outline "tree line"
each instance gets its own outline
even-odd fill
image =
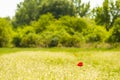
[[[104,0],[102,6],[99,6],[92,9],[90,9],[90,2],[86,3],[82,3],[82,1],[80,0],[24,0],[24,2],[22,2],[17,5],[17,9],[14,17],[11,19],[8,17],[0,18],[0,47],[79,47],[88,46],[88,44],[92,44],[89,47],[96,43],[95,47],[99,47],[100,43],[101,44],[103,45],[101,46],[102,48],[104,43],[106,47],[111,47],[111,44],[119,43],[120,41],[120,0],[113,1],[111,0]]]

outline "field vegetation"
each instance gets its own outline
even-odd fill
[[[1,52],[0,53],[5,53],[1,55],[0,56],[0,80],[119,80],[120,76],[120,64],[119,57],[120,59],[120,54],[119,50],[94,50],[90,50],[90,48],[87,52],[87,50],[77,49],[59,49],[53,48],[51,49],[15,49],[10,52],[10,54],[8,54],[7,50],[10,51],[10,49],[4,49],[7,51],[2,51],[3,49],[0,49]],[[83,66],[81,67],[77,66],[77,64],[81,61],[83,62]]]

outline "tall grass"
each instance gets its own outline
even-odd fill
[[[3,54],[16,52],[23,51],[44,51],[57,52],[81,52],[82,51],[86,52],[87,50],[87,52],[90,51],[120,51],[120,48],[60,48],[54,47],[56,48],[0,48],[0,55]]]
[[[22,50],[20,49],[10,54],[5,54],[0,56],[0,80],[119,80],[120,78],[120,60],[119,62],[120,56],[120,52],[118,51],[107,51],[95,50],[97,51],[92,50],[84,51],[76,49],[69,49],[67,50],[63,49],[57,51],[57,48],[56,50],[54,49],[51,50],[47,49],[41,49],[39,52],[39,49],[27,51],[25,51],[29,49]],[[85,64],[81,67],[78,67],[77,64],[80,60],[81,61]]]

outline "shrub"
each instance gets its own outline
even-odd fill
[[[67,26],[69,31],[71,32],[72,31],[74,30],[76,32],[77,30],[77,32],[81,32],[88,27],[87,23],[84,18],[80,18],[67,16],[64,16],[59,19],[60,20],[62,25]],[[73,29],[73,30],[72,30],[72,29]]]
[[[58,31],[59,30],[55,31],[45,31],[41,34],[40,35],[40,44],[44,47],[58,47],[56,46],[61,45],[61,47],[64,46],[65,47],[69,47],[70,46],[70,42],[69,42],[71,37],[70,34],[69,34],[63,29],[60,30]]]
[[[15,47],[20,47],[21,45],[20,46],[21,40],[22,39],[19,34],[18,34],[14,36],[13,39],[12,43],[14,46]]]
[[[29,33],[29,34],[23,36],[23,38],[21,40],[21,44],[19,44],[23,47],[38,47],[39,45],[39,36],[37,34],[33,33]]]
[[[41,33],[39,37],[39,42],[40,42],[39,46],[42,47],[49,47],[49,46],[53,32],[49,31],[45,31]]]
[[[30,46],[29,41],[28,43],[27,41],[26,44],[24,40],[28,41],[27,40],[30,41],[27,39],[32,38],[33,34],[35,34],[35,31],[33,27],[29,26],[24,26],[24,28],[20,28],[22,27],[16,29],[16,33],[14,37],[13,38],[12,44],[13,43],[15,47],[30,47],[29,44]],[[24,42],[25,45],[23,45]],[[32,47],[34,46],[31,46],[31,48]],[[27,43],[28,45],[26,45]],[[30,36],[31,36],[31,37],[30,38]],[[25,40],[25,38],[26,38],[26,39]]]
[[[10,46],[10,44],[12,40],[13,35],[12,24],[11,26],[10,22],[3,18],[0,18],[0,47],[6,47]]]
[[[84,37],[85,35],[86,41],[87,42],[104,42],[107,37],[108,34],[105,28],[101,26],[98,26],[94,25],[96,26],[91,26],[87,29],[84,31],[83,32]]]
[[[40,17],[38,21],[35,21],[31,23],[31,27],[32,26],[35,28],[36,32],[36,33],[40,33],[48,28],[46,27],[48,26],[53,22],[55,21],[54,16],[52,14],[48,13],[46,14],[45,14],[41,16]]]
[[[72,45],[70,43],[71,35],[68,33],[67,32],[65,29],[63,29],[59,30],[58,32],[56,32],[55,36],[58,36],[59,40],[59,46],[60,44],[64,47],[70,47]]]
[[[71,40],[72,46],[73,47],[81,47],[84,42],[85,44],[85,38],[81,33],[77,33],[77,32],[73,35],[72,36]]]
[[[40,34],[40,39],[41,37],[40,42],[45,48],[45,46],[48,47],[58,47],[56,46],[63,47],[80,47],[80,44],[84,41],[83,37],[84,38],[82,34],[78,32],[75,32],[75,31],[71,29],[70,31],[69,28],[69,27],[60,23],[62,22],[59,20],[56,21],[48,26],[47,25],[47,29]]]

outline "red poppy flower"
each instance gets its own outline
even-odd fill
[[[77,65],[77,66],[82,67],[83,66],[83,62],[79,62]]]

